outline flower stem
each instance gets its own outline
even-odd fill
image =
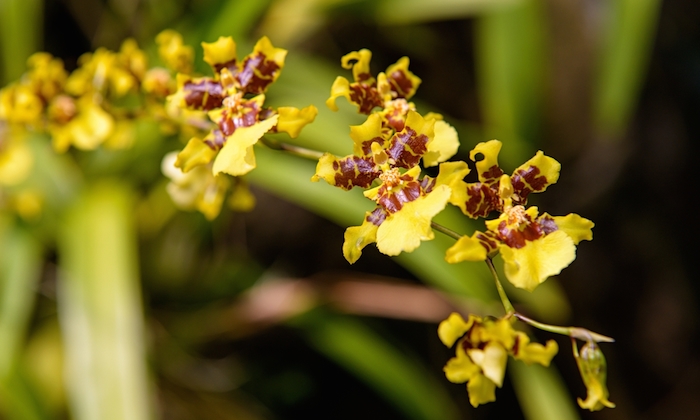
[[[504,289],[500,281],[492,260],[490,257],[487,257],[486,262],[490,270],[495,282],[500,298],[505,310],[507,315],[517,314]]]
[[[521,321],[541,330],[563,335],[565,335],[585,341],[602,342],[615,342],[613,338],[599,334],[583,328],[577,327],[565,327],[546,324],[533,320],[518,313],[514,313],[514,316]]]
[[[324,153],[319,151],[306,148],[270,139],[266,137],[262,137],[261,142],[271,149],[277,150],[284,151],[297,156],[308,159],[313,160],[318,160],[322,157]]]
[[[446,227],[431,221],[431,227],[437,231],[447,235],[456,240],[458,240],[463,236],[456,232]]]

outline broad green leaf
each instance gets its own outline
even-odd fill
[[[601,133],[605,134],[607,139],[619,139],[631,116],[646,72],[661,5],[661,0],[615,0],[605,4],[610,8],[607,33],[604,37],[594,95],[594,122]]]
[[[29,56],[40,48],[42,33],[43,0],[1,0],[0,5],[0,62],[2,66],[0,70],[0,86],[17,79],[24,73],[26,60]]]
[[[531,420],[576,420],[580,418],[575,403],[575,399],[568,393],[566,385],[553,364],[546,368],[537,364],[527,365],[519,361],[510,360],[508,366],[508,371],[513,382],[516,394],[526,419]]]
[[[393,346],[384,338],[357,320],[325,313],[313,312],[297,319],[293,324],[303,329],[309,342],[315,349],[340,365],[372,387],[408,418],[416,420],[426,419],[457,419],[457,409],[444,388],[417,359],[412,358]]]
[[[67,212],[58,243],[60,270],[58,289],[58,304],[59,320],[64,338],[66,358],[66,379],[72,413],[77,420],[103,419],[108,420],[138,420],[151,418],[151,399],[147,381],[144,342],[144,323],[138,273],[136,241],[131,194],[125,186],[116,182],[101,181],[89,187]]]

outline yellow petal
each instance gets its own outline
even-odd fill
[[[254,53],[257,52],[261,53],[265,56],[265,60],[275,62],[280,68],[284,67],[285,58],[288,52],[286,49],[274,47],[268,37],[264,36],[259,39],[254,47]],[[278,70],[274,75],[273,80],[276,80],[280,73]]]
[[[354,142],[353,153],[357,156],[365,156],[366,154],[363,150],[364,143],[375,139],[382,139],[382,121],[381,116],[377,113],[369,115],[365,121],[360,125],[350,126],[350,136]]]
[[[371,74],[369,65],[372,54],[370,50],[366,49],[360,49],[362,50],[350,52],[341,58],[341,63],[342,67],[348,69],[352,67],[353,76],[355,81],[357,82],[361,80],[366,83],[373,83],[375,79],[366,77]],[[356,61],[353,63],[350,61]]]
[[[434,239],[434,235],[431,225],[431,221],[434,216],[443,210],[450,196],[451,190],[446,186],[442,185],[436,187],[431,193],[405,204],[403,208],[390,216],[379,226],[377,233],[377,246],[380,252],[390,256],[398,255],[402,252],[410,252],[416,249],[422,241]]]
[[[530,339],[525,333],[517,332],[518,341],[517,350],[517,354],[513,354],[515,358],[521,360],[526,363],[538,363],[546,367],[548,367],[552,359],[558,353],[558,344],[553,340],[548,340],[545,346],[539,343],[530,343]]]
[[[292,138],[296,138],[304,127],[309,123],[313,122],[318,112],[317,107],[310,105],[300,110],[300,109],[293,107],[280,107],[277,109],[279,116],[277,127],[277,131],[288,133]]]
[[[534,241],[527,241],[525,246],[519,249],[511,248],[503,244],[499,246],[499,251],[503,258],[505,273],[509,281],[517,287],[532,291],[549,277],[559,273],[575,259],[575,246],[572,239],[563,231],[558,230]]]
[[[581,240],[592,240],[592,228],[595,226],[593,222],[578,215],[572,213],[566,216],[557,216],[553,217],[558,228],[563,231],[572,238],[574,244],[578,244]]]
[[[28,146],[23,141],[16,141],[8,140],[5,144],[5,139],[1,138],[2,134],[0,132],[0,142],[3,146],[4,150],[0,149],[0,185],[10,186],[18,184],[25,180],[30,173],[33,166],[34,158]]]
[[[204,53],[204,61],[214,68],[219,64],[224,64],[236,59],[236,44],[232,37],[225,37],[221,36],[216,42],[210,43],[203,42],[201,43]]]
[[[436,185],[446,185],[454,190],[467,174],[468,175],[470,171],[465,161],[458,161],[456,162],[445,162],[440,164],[439,171],[436,181]]]
[[[482,349],[471,349],[467,351],[467,353],[471,360],[482,369],[483,375],[489,379],[500,388],[502,386],[508,355],[504,347],[500,343],[490,342]]]
[[[476,375],[467,383],[467,388],[471,405],[475,407],[481,404],[496,401],[495,392],[496,384],[492,381],[483,375]]]
[[[434,136],[427,146],[427,153],[423,155],[423,163],[428,167],[434,166],[449,159],[456,154],[459,147],[459,141],[457,133],[454,127],[443,121],[437,120],[434,126]]]
[[[336,104],[336,99],[342,96],[346,98],[351,103],[350,94],[349,82],[345,77],[338,76],[332,84],[330,97],[326,101],[326,106],[333,111],[338,111],[338,107]]]
[[[212,160],[216,155],[216,151],[210,147],[200,139],[196,137],[192,137],[183,150],[178,154],[175,166],[181,169],[186,173],[196,166],[205,165],[212,161]]]
[[[228,137],[225,144],[214,161],[213,170],[214,176],[222,172],[239,177],[255,168],[255,158],[253,153],[252,146],[267,132],[277,124],[278,117],[276,115],[268,119],[261,121],[249,127],[239,127],[232,135]]]
[[[468,321],[465,321],[459,313],[452,312],[449,317],[441,322],[438,327],[438,335],[442,343],[449,347],[450,347],[469,330],[474,323],[475,319],[473,316],[470,316]]]
[[[250,212],[255,206],[256,200],[254,194],[251,192],[246,183],[242,182],[237,182],[234,187],[228,202],[229,207],[233,210],[239,212]]]
[[[376,241],[376,236],[378,227],[366,219],[372,213],[366,212],[364,221],[361,226],[356,226],[347,228],[344,235],[343,254],[347,261],[352,264],[358,260],[362,253],[362,249],[367,245]]]
[[[99,106],[89,101],[82,101],[80,109],[79,115],[68,123],[72,143],[76,147],[83,150],[92,150],[96,148],[106,140],[111,134],[114,127],[114,118]]]
[[[458,345],[456,351],[456,357],[450,359],[443,368],[446,378],[453,383],[462,383],[470,381],[471,379],[480,374],[481,369],[470,360],[461,345]]]
[[[543,188],[533,188],[533,190],[540,192],[545,190],[547,186],[556,183],[559,177],[561,166],[559,162],[552,158],[544,155],[542,151],[538,151],[535,156],[516,169],[514,175],[520,172],[527,172],[531,167],[535,167],[539,170],[538,177],[544,176],[546,178],[546,182]]]
[[[487,257],[488,251],[475,236],[480,232],[476,232],[472,237],[467,236],[463,236],[451,247],[446,252],[446,256],[445,258],[447,262],[453,264],[464,261],[484,261]]]
[[[475,161],[477,154],[482,154],[483,159],[475,163],[480,181],[484,181],[483,174],[485,173],[494,166],[498,166],[498,155],[502,146],[501,142],[497,140],[489,140],[491,141],[478,143],[470,153],[470,159]]]

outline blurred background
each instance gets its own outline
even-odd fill
[[[336,75],[352,76],[339,65],[342,55],[361,48],[371,49],[373,74],[406,55],[422,83],[414,100],[420,112],[441,112],[460,134],[462,160],[476,143],[496,138],[504,142],[500,163],[508,173],[540,149],[562,163],[561,180],[531,202],[554,216],[574,212],[595,221],[594,241],[579,244],[576,262],[531,294],[509,290],[519,310],[543,322],[584,327],[617,339],[601,346],[608,360],[608,387],[617,408],[589,414],[577,408],[576,397],[586,397],[567,339],[530,330],[539,342],[556,338],[561,348],[550,370],[511,363],[496,402],[472,409],[464,386],[446,381],[441,367],[454,354],[437,340],[436,325],[452,311],[501,316],[502,310],[485,265],[465,263],[449,267],[442,259],[449,240],[439,235],[413,253],[390,259],[369,246],[353,267],[341,257],[344,227],[359,224],[371,201],[310,180],[316,164],[260,147],[257,168],[248,177],[258,203],[251,213],[224,211],[215,221],[176,209],[166,194],[159,163],[167,152],[183,148],[183,140],[144,125],[130,150],[53,154],[45,138],[32,139],[35,169],[26,186],[45,194],[41,211],[27,221],[6,208],[0,212],[0,419],[270,419],[319,418],[446,419],[696,419],[700,408],[698,225],[693,205],[697,187],[700,86],[700,3],[680,0],[118,0],[0,0],[0,81],[4,85],[20,77],[32,52],[48,51],[74,70],[80,55],[102,46],[116,51],[125,38],[133,37],[155,62],[154,36],[167,27],[178,30],[195,50],[196,70],[209,75],[199,43],[230,35],[236,39],[240,59],[262,34],[289,51],[286,67],[266,96],[272,105],[318,106],[320,115],[293,143],[342,155],[352,150],[348,127],[364,121],[347,102],[334,114],[323,106]],[[438,221],[464,234],[477,227],[457,212],[445,212]]]

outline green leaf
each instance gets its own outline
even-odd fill
[[[0,72],[0,87],[6,83],[19,78],[25,72],[25,64],[28,57],[39,49],[42,35],[42,24],[43,0],[1,0],[0,5],[0,61],[2,65]]]
[[[430,419],[457,419],[457,410],[443,386],[422,366],[418,360],[407,355],[387,342],[384,338],[360,322],[348,317],[343,317],[317,311],[297,319],[293,324],[303,329],[309,342],[315,349],[340,365],[372,387],[408,418],[417,420]]]
[[[519,361],[510,360],[508,366],[508,371],[513,382],[516,394],[526,419],[531,420],[576,420],[580,418],[572,397],[567,391],[566,385],[554,366],[544,367],[536,364],[527,365]]]
[[[541,120],[542,92],[545,71],[544,30],[546,26],[543,7],[539,0],[525,0],[514,6],[483,14],[478,16],[475,23],[475,57],[481,107],[484,117],[484,138],[493,138],[500,139],[507,143],[499,156],[502,166],[508,168],[515,168],[536,150],[533,144],[538,136],[539,124]]]
[[[144,324],[138,274],[136,241],[131,194],[125,185],[102,181],[89,187],[67,212],[58,244],[59,261],[61,268],[58,287],[58,312],[66,350],[66,379],[72,412],[77,420],[106,419],[142,420],[151,418],[149,387],[147,383],[144,343]]]
[[[612,9],[606,36],[603,42],[603,49],[594,94],[594,122],[601,133],[605,134],[607,139],[620,139],[622,132],[626,127],[633,112],[647,67],[658,19],[661,4],[661,0],[616,0],[606,4]]]

